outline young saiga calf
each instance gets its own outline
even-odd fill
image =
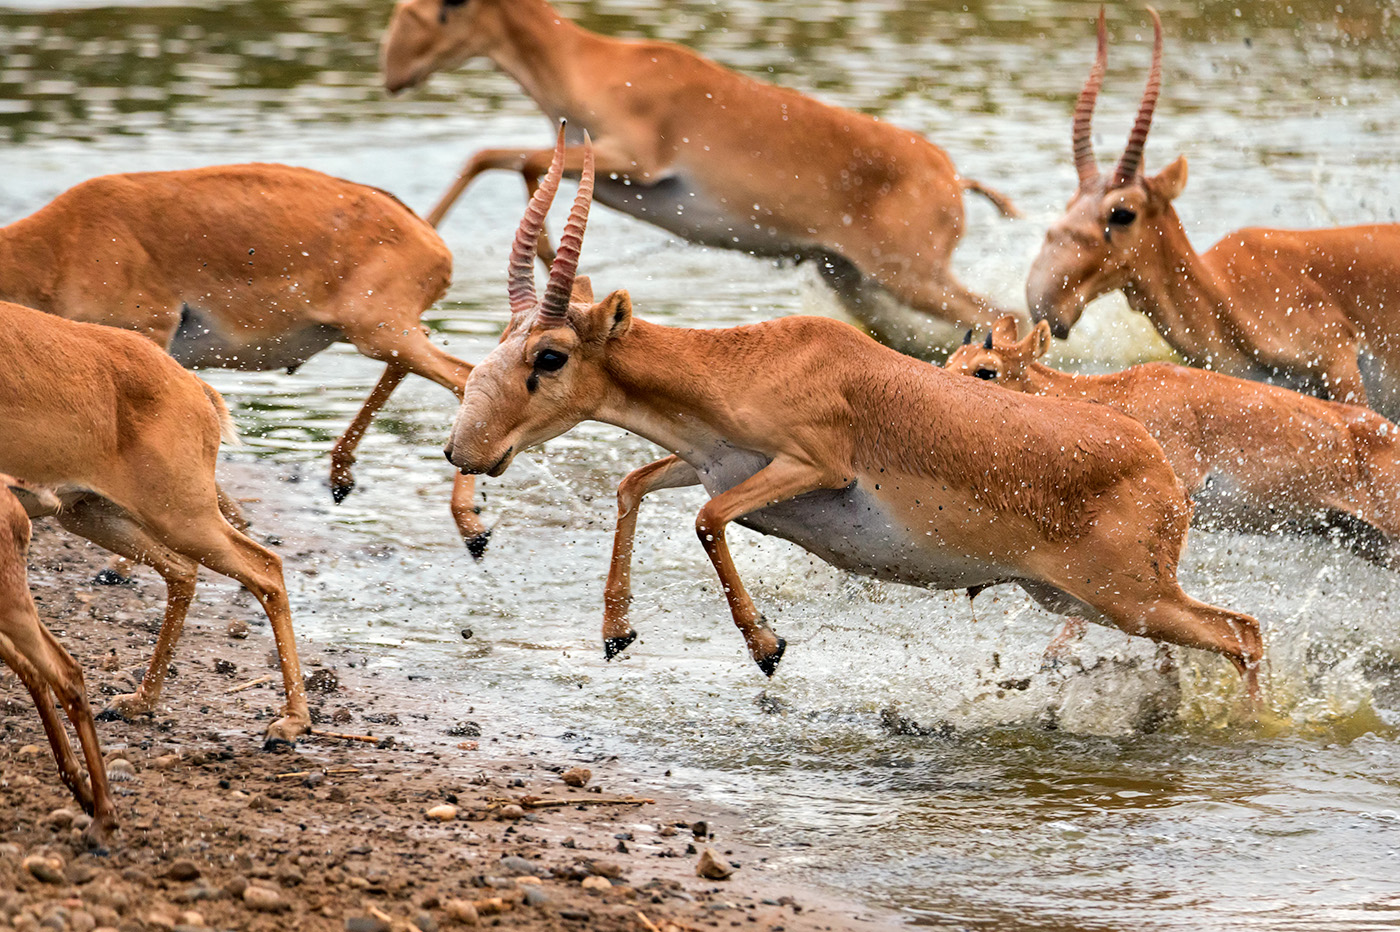
[[[0,229],[0,298],[74,320],[105,324],[145,334],[186,367],[252,370],[295,369],[336,341],[350,342],[363,355],[386,363],[384,374],[331,453],[331,492],[338,503],[352,491],[354,452],[372,418],[407,374],[416,374],[445,387],[458,397],[471,367],[432,344],[419,317],[446,292],[451,276],[452,255],[433,229],[389,193],[306,169],[274,164],[251,164],[101,176],[77,185],[31,215]],[[452,498],[453,519],[473,556],[482,556],[489,535],[473,508],[473,479],[456,476]]]
[[[58,513],[60,500],[47,490],[33,487],[10,476],[0,474],[0,660],[10,667],[31,694],[53,752],[63,782],[93,820],[85,834],[94,845],[104,842],[118,822],[80,666],[41,623],[27,584],[26,562],[31,530],[28,517]],[[76,731],[90,778],[87,782],[53,704],[56,697]]]
[[[128,559],[154,567],[169,589],[165,616],[147,673],[134,695],[115,697],[107,712],[124,716],[142,715],[154,709],[193,595],[200,564],[240,582],[256,597],[269,618],[278,649],[287,698],[284,716],[269,726],[268,739],[289,741],[309,729],[310,722],[280,558],[232,527],[221,512],[214,472],[221,438],[233,440],[233,425],[221,396],[145,338],[114,328],[70,321],[17,305],[0,303],[0,470],[53,490],[63,504],[56,518],[64,528]]]
[[[1159,448],[1138,422],[1103,407],[993,390],[889,350],[847,325],[821,317],[791,317],[739,328],[708,330],[670,328],[635,319],[628,293],[618,290],[595,304],[587,279],[574,279],[594,181],[591,151],[585,141],[581,185],[542,299],[536,297],[532,269],[536,238],[559,182],[565,154],[562,130],[551,170],[533,197],[515,241],[509,271],[510,320],[499,346],[473,370],[445,453],[464,472],[501,475],[517,454],[590,419],[621,426],[673,452],[672,456],[632,474],[623,484],[604,635],[613,650],[630,640],[625,575],[637,501],[651,489],[701,484],[711,495],[695,524],[753,659],[771,675],[785,648],[751,601],[730,557],[724,532],[731,521],[793,542],[840,568],[875,578],[931,588],[965,588],[1014,581],[1052,612],[1080,613],[1137,635],[1221,653],[1232,660],[1256,700],[1262,644],[1254,618],[1198,602],[1181,591],[1175,575],[1191,507]]]
[[[1056,337],[1066,337],[1089,300],[1120,289],[1133,309],[1143,314],[1189,364],[1244,378],[1273,382],[1333,400],[1368,404],[1389,417],[1400,413],[1400,224],[1382,224],[1304,231],[1250,228],[1228,234],[1203,255],[1195,253],[1172,206],[1187,182],[1187,162],[1182,156],[1151,178],[1142,173],[1143,152],[1160,88],[1162,37],[1160,18],[1152,10],[1155,34],[1151,74],[1126,148],[1112,173],[1101,173],[1092,154],[1091,119],[1106,65],[1107,43],[1103,12],[1098,19],[1098,56],[1077,103],[1073,125],[1073,150],[1080,183],[1064,214],[1050,229],[1028,276],[1025,294],[1034,319],[1048,321]],[[1377,365],[1364,384],[1357,356],[1363,346]]]
[[[487,57],[513,78],[552,120],[568,119],[573,144],[566,153],[566,172],[581,170],[583,132],[591,134],[601,175],[597,182],[598,201],[692,242],[767,257],[816,260],[824,276],[859,316],[863,283],[874,283],[911,308],[947,321],[989,325],[999,312],[989,300],[968,290],[954,275],[950,263],[964,226],[963,190],[984,194],[1008,217],[1016,214],[1008,199],[978,183],[960,177],[946,152],[915,133],[736,73],[673,43],[613,39],[578,27],[543,0],[401,0],[382,40],[384,86],[394,93],[477,57]],[[549,149],[487,149],[474,154],[428,219],[435,225],[476,175],[491,168],[520,172],[531,191],[551,160]]]

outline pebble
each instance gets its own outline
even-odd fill
[[[355,916],[346,919],[344,924],[345,932],[389,932],[391,926],[374,916]]]
[[[56,829],[66,829],[73,825],[75,818],[75,814],[72,810],[65,808],[61,808],[51,811],[43,820],[43,824]]]
[[[65,878],[69,884],[80,886],[91,882],[97,876],[98,870],[91,864],[79,861],[70,864],[64,869]]]
[[[551,898],[547,892],[540,888],[535,886],[530,886],[525,889],[524,898],[525,905],[536,907],[543,907],[550,903]]]
[[[170,770],[181,762],[181,758],[179,754],[167,754],[156,758],[151,762],[153,767],[158,770]]]
[[[501,807],[497,814],[498,819],[503,820],[518,820],[524,817],[525,813],[522,807],[512,804]]]
[[[219,658],[213,661],[213,669],[215,673],[221,675],[232,676],[237,673],[237,665],[229,660]]]
[[[302,871],[295,866],[290,864],[283,864],[276,869],[275,876],[281,885],[287,887],[294,887],[302,885],[305,881],[305,876]]]
[[[703,878],[711,880],[723,880],[729,878],[733,873],[733,869],[727,864],[721,861],[715,854],[713,850],[707,847],[702,851],[696,870],[696,874]]]
[[[561,775],[561,780],[568,786],[579,788],[586,786],[592,777],[592,773],[590,769],[581,767],[577,767],[564,771]]]
[[[459,737],[476,738],[481,736],[482,732],[481,726],[477,722],[464,720],[456,723],[448,727],[446,734],[452,737]]]
[[[516,874],[527,874],[532,875],[537,874],[539,870],[538,866],[522,857],[512,855],[504,857],[500,860],[500,866],[509,871]]]
[[[709,835],[709,828],[707,822],[703,821],[697,821],[691,825],[691,830],[695,838],[699,839],[703,839]]]
[[[458,814],[458,810],[456,806],[449,804],[441,804],[431,808],[426,811],[426,815],[428,819],[441,822],[446,822],[455,820]]]
[[[278,891],[267,888],[249,885],[243,892],[242,897],[245,904],[252,910],[266,912],[278,912],[288,908],[288,904],[283,900],[281,895]]]
[[[136,768],[130,761],[124,758],[116,758],[107,763],[106,769],[109,780],[116,782],[128,782],[136,779]]]
[[[63,861],[58,858],[47,858],[37,854],[26,857],[22,863],[23,868],[36,879],[42,882],[50,884],[64,884]]]
[[[162,912],[158,911],[152,911],[146,915],[145,920],[146,925],[160,932],[170,932],[174,929],[175,921],[173,918]]]
[[[353,714],[346,708],[340,707],[335,709],[332,715],[332,722],[338,725],[344,725],[353,722]]]
[[[41,750],[37,745],[29,744],[21,747],[18,752],[19,756],[31,756],[39,754]]]
[[[478,924],[478,912],[473,902],[460,899],[448,899],[444,905],[444,910],[449,918],[463,925],[474,926]]]
[[[248,624],[244,621],[239,619],[230,622],[226,630],[226,636],[232,639],[245,639],[249,636],[250,630]]]
[[[584,890],[606,890],[611,888],[612,884],[607,878],[594,875],[583,878],[581,885]]]
[[[198,927],[202,927],[206,926],[206,922],[202,914],[196,911],[188,910],[181,913],[179,917],[179,924],[185,926]]]
[[[163,875],[167,878],[179,882],[185,882],[192,881],[200,877],[202,872],[198,866],[188,859],[182,859],[174,861]]]
[[[80,909],[74,911],[69,918],[69,929],[73,932],[93,932],[96,927],[96,919],[89,913]]]
[[[437,921],[429,914],[425,912],[416,915],[413,920],[414,926],[422,932],[438,932],[439,927]]]
[[[621,878],[623,871],[622,867],[614,862],[598,860],[590,862],[588,866],[591,872],[595,875],[608,878],[615,879]]]
[[[334,670],[327,668],[321,668],[305,678],[304,683],[308,692],[330,693],[340,689],[338,677]]]

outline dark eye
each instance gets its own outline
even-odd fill
[[[986,367],[979,367],[974,373],[976,378],[984,380],[995,380],[998,375],[997,371]]]
[[[566,353],[550,350],[544,350],[537,355],[535,361],[535,368],[540,371],[551,372],[561,369],[567,362],[569,357]]]
[[[1135,220],[1137,216],[1136,212],[1130,209],[1122,207],[1115,207],[1110,210],[1108,217],[1108,223],[1117,226],[1125,226],[1130,224]]]

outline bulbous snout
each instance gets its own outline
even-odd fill
[[[1085,300],[1072,276],[1064,271],[1052,260],[1046,257],[1047,249],[1043,249],[1033,264],[1026,281],[1026,300],[1033,322],[1047,321],[1054,337],[1065,340],[1082,314]]]

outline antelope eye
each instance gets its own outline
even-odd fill
[[[550,350],[544,350],[535,357],[535,368],[540,371],[551,372],[561,369],[567,362],[569,357],[566,353]]]
[[[1117,226],[1125,226],[1130,224],[1137,218],[1137,213],[1130,209],[1122,207],[1115,207],[1110,210],[1108,217],[1108,223]]]
[[[976,378],[984,380],[995,380],[998,375],[996,370],[984,367],[979,367],[974,373]]]

